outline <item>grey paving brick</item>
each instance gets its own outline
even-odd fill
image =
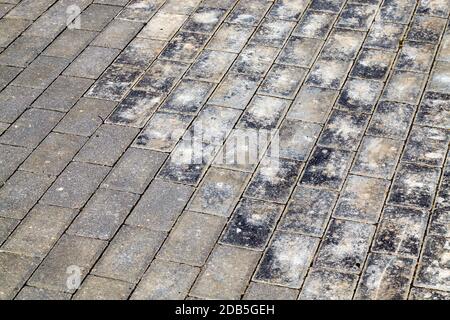
[[[88,44],[97,36],[97,32],[81,30],[73,29],[67,29],[53,41],[51,45],[45,50],[43,54],[47,56],[59,57],[67,59],[72,60],[87,47]]]
[[[44,12],[56,1],[54,0],[40,0],[36,1],[30,0],[25,0],[19,2],[17,6],[16,6],[8,13],[7,18],[16,18],[21,19],[34,20],[40,16]]]
[[[295,36],[291,36],[288,40],[280,55],[277,60],[278,64],[279,63],[298,66],[310,68],[313,63],[319,52],[323,44],[323,41],[315,39]]]
[[[97,3],[107,5],[111,5],[123,7],[130,1],[128,0],[94,0],[94,3]]]
[[[27,88],[12,86],[11,85],[6,88],[0,93],[0,120],[7,123],[11,123],[15,121],[22,113],[39,95],[42,91],[38,89]]]
[[[272,47],[259,45],[255,44],[248,44],[241,52],[230,70],[233,72],[256,76],[262,76],[269,70],[272,63],[275,59],[278,52],[278,49]]]
[[[245,25],[254,25],[254,26],[258,25],[269,8],[271,4],[269,2],[262,0],[256,0],[258,1],[246,2],[239,2],[230,14],[227,19],[228,22],[233,23]]]
[[[32,21],[23,19],[11,19],[3,18],[0,22],[0,47],[7,47],[17,37],[30,25]]]
[[[0,16],[1,18],[7,14],[13,7],[14,9],[14,5],[13,4],[9,4],[5,3],[4,4],[0,4]]]
[[[166,59],[185,62],[192,63],[195,59],[195,58],[206,43],[208,39],[208,35],[183,31],[178,33],[168,44],[161,54],[161,57]]]
[[[122,52],[118,57],[114,63],[121,64],[132,66],[140,68],[147,68],[150,64],[162,50],[165,44],[163,41],[154,40],[149,42],[147,39],[135,38]]]
[[[73,300],[126,300],[131,293],[133,289],[133,285],[129,283],[113,279],[110,279],[89,275],[85,280],[80,288],[74,296]]]
[[[450,5],[444,1],[438,0],[432,0],[430,1],[421,1],[417,10],[417,14],[421,14],[428,15],[443,17],[443,18],[447,17],[450,11]]]
[[[299,298],[301,300],[350,300],[357,283],[358,279],[356,275],[328,270],[313,269],[309,273],[302,288]]]
[[[2,122],[0,122],[0,135],[3,134],[10,125],[10,124]]]
[[[6,145],[0,144],[0,184],[3,184],[16,170],[29,154],[31,150],[25,148]]]
[[[411,26],[406,36],[406,39],[421,42],[437,43],[439,39],[443,32],[446,24],[446,20],[441,18],[427,16],[415,15],[412,22]]]
[[[16,227],[20,222],[20,220],[7,218],[0,218],[0,245],[4,243],[4,242]]]
[[[268,284],[255,282],[251,282],[243,298],[245,300],[259,300],[257,301],[266,300],[295,300],[298,295],[298,291],[294,289]]]
[[[0,66],[0,89],[2,89],[6,87],[23,69],[21,68],[9,66]]]
[[[345,2],[344,0],[313,0],[310,5],[310,9],[314,9],[314,10],[330,12],[335,13],[339,13],[343,6]]]
[[[262,83],[258,93],[288,99],[294,99],[294,98],[302,83],[305,77],[308,69],[291,66],[287,66],[279,64],[274,64],[265,79]]]
[[[425,86],[426,78],[424,74],[410,72],[404,71],[395,71],[391,76],[385,88],[382,98],[386,100],[408,103],[417,105],[419,102],[420,96],[424,86]]]
[[[446,32],[443,37],[442,39],[436,60],[450,62],[450,55],[449,57],[450,49],[450,33]]]
[[[421,288],[413,287],[410,292],[409,298],[407,299],[412,300],[449,300],[450,298],[450,294],[446,292],[440,291]]]
[[[351,62],[347,62],[338,60],[334,60],[319,59],[312,68],[310,73],[307,78],[306,84],[323,88],[333,89],[336,90],[341,88],[343,84],[349,70],[351,66]]]
[[[417,124],[443,128],[445,129],[450,128],[450,123],[449,110],[447,109],[450,99],[450,95],[448,94],[442,93],[426,92],[420,106],[415,120]]]
[[[401,70],[421,72],[427,72],[430,70],[436,51],[436,45],[432,44],[409,41],[404,43],[401,50],[395,67]]]
[[[367,113],[372,113],[376,103],[381,93],[383,87],[383,83],[379,81],[370,80],[364,79],[358,79],[350,78],[345,84],[340,96],[338,100],[338,104],[339,108],[350,111],[362,112]]]
[[[414,10],[415,4],[406,0],[394,1],[396,0],[387,0],[389,1],[384,1],[381,7],[379,14],[379,20],[384,21],[406,24],[408,23]]]
[[[121,8],[115,5],[109,5],[95,4],[95,3],[90,5],[87,9],[82,12],[80,16],[81,25],[81,29],[86,30],[98,31],[98,32],[102,31],[115,16],[120,12]]]
[[[219,0],[221,1],[215,0],[203,0],[202,2],[202,6],[210,7],[215,8],[229,9],[231,8],[235,5],[238,0]]]
[[[450,206],[450,188],[449,190],[450,182],[450,166],[448,165],[443,168],[443,172],[440,183],[439,188],[438,194],[436,199],[435,208],[445,208]]]
[[[26,36],[23,35],[18,38],[7,48],[0,55],[0,64],[4,65],[8,65],[21,67],[25,67],[37,57],[47,46],[51,41],[51,39],[43,38],[42,37]]]
[[[56,300],[58,301],[63,300],[71,300],[71,294],[40,288],[33,287],[29,286],[24,286],[20,291],[15,298],[15,300],[35,300],[39,301]]]
[[[293,34],[298,36],[310,38],[325,39],[329,33],[335,19],[336,19],[336,15],[331,13],[316,11],[307,9],[302,18],[294,30]]]
[[[385,80],[388,74],[391,65],[395,57],[395,54],[390,52],[380,50],[368,49],[362,49],[350,74],[351,76],[356,77],[367,79],[380,80]]]
[[[205,33],[212,33],[217,27],[220,23],[224,17],[227,11],[226,9],[208,7],[204,6],[200,6],[195,12],[193,12],[184,24],[181,30],[187,31]]]
[[[120,19],[122,19],[134,21],[147,22],[158,8],[164,3],[164,0],[131,0],[120,13],[118,17]]]
[[[199,56],[195,62],[187,72],[186,77],[194,79],[199,80],[214,82],[220,82],[221,79],[225,74],[237,55],[232,53],[218,51],[204,50]]]
[[[380,20],[374,22],[368,34],[365,44],[366,47],[395,51],[397,51],[399,46],[400,40],[403,36],[406,30],[406,26],[401,24],[388,22],[385,22]]]
[[[255,96],[245,110],[242,116],[236,126],[237,128],[248,129],[258,129],[269,130],[277,128],[285,112],[289,105],[289,101],[280,98],[258,95]]]
[[[162,12],[176,13],[181,14],[189,14],[193,12],[197,6],[201,1],[202,0],[188,0],[181,2],[177,0],[167,0],[165,4],[161,9]]]
[[[433,91],[438,92],[446,93],[449,92],[450,86],[450,82],[447,76],[449,72],[450,68],[450,62],[437,61],[433,68],[433,69],[430,81],[428,88]]]
[[[223,23],[219,29],[215,33],[213,37],[208,44],[207,48],[209,49],[223,51],[238,53],[242,50],[248,40],[255,29],[254,27],[245,25],[233,24],[227,23]]]
[[[252,37],[250,41],[253,43],[281,48],[287,39],[295,24],[294,22],[282,20],[274,19],[265,19],[260,25],[257,29],[255,33]]]
[[[337,22],[335,27],[351,29],[355,30],[368,31],[374,18],[378,6],[374,5],[369,5],[353,3],[347,3],[343,9]]]
[[[129,21],[117,19],[113,19],[108,25],[97,37],[94,41],[92,41],[91,45],[103,47],[120,49],[124,49],[127,45],[135,36],[140,30],[143,26],[143,24],[139,22]]]
[[[341,29],[334,29],[332,33],[330,34],[321,54],[321,57],[327,59],[343,60],[344,61],[355,59],[362,44],[364,39],[365,33],[357,31]]]
[[[142,30],[137,36],[139,37],[153,39],[164,40],[169,41],[172,37],[186,20],[188,16],[180,14],[167,13],[159,11],[159,12],[155,14]]]
[[[282,0],[277,0],[272,7],[268,14],[271,18],[272,17],[285,20],[291,20],[295,21],[299,19],[304,10],[308,6],[308,1],[303,0],[303,1],[294,2],[290,1]]]

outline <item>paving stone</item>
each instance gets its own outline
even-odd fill
[[[25,148],[6,145],[0,144],[0,185],[2,185],[16,170],[20,165],[27,157],[31,151],[31,150]]]
[[[84,146],[77,155],[74,160],[82,162],[86,162],[110,166],[113,166],[131,143],[139,131],[133,128],[105,124],[101,126],[91,138]]]
[[[329,268],[338,271],[353,273],[359,273],[361,270],[375,230],[375,226],[351,221],[332,219],[330,225],[316,257],[315,266],[320,267]]]
[[[20,220],[7,218],[1,218],[0,216],[0,245],[4,243],[9,236],[20,222]]]
[[[95,3],[103,4],[108,5],[120,6],[122,7],[126,6],[129,1],[130,0],[94,0]]]
[[[218,239],[221,232],[226,223],[225,218],[194,212],[186,211],[180,218],[170,233],[159,253],[158,258],[165,260],[173,261],[195,266],[203,266]]]
[[[68,231],[69,234],[86,237],[95,238],[103,240],[110,240],[114,235],[122,224],[138,200],[139,196],[131,193],[104,189],[99,189],[89,201],[83,210],[71,225]]]
[[[47,46],[51,41],[51,39],[41,38],[43,37],[25,36],[23,35],[18,38],[7,48],[0,55],[0,64],[5,65],[16,66],[21,67],[25,67],[37,57]]]
[[[197,297],[211,299],[240,299],[246,288],[247,284],[251,277],[260,256],[259,252],[233,247],[218,245],[212,253],[207,264],[198,278],[191,291],[190,295]],[[227,282],[222,280],[227,278]]]
[[[209,49],[229,52],[238,53],[241,51],[256,28],[251,26],[234,24],[227,23],[223,23],[219,29],[215,33],[213,37],[208,44],[207,48]]]
[[[54,130],[55,131],[69,134],[73,134],[83,136],[91,136],[103,122],[103,121],[117,104],[115,102],[103,100],[82,98],[77,103],[58,124]]]
[[[267,46],[263,46],[255,44],[250,44],[245,47],[239,55],[235,62],[230,70],[232,72],[241,73],[256,76],[263,76],[269,69],[276,57],[278,50],[272,47]]]
[[[282,47],[296,23],[289,21],[274,19],[265,19],[260,25],[252,37],[250,41],[253,43],[280,48]]]
[[[157,40],[149,41],[146,39],[139,38],[135,38],[122,52],[118,57],[114,63],[122,64],[139,68],[144,68],[148,67],[151,63],[164,48],[165,42]]]
[[[203,0],[202,2],[202,6],[213,8],[216,8],[229,9],[233,7],[235,7],[234,6],[238,0]]]
[[[19,3],[8,13],[7,18],[13,18],[33,20],[37,19],[40,15],[46,11],[56,0],[26,0]]]
[[[71,300],[71,294],[41,288],[37,288],[29,286],[24,286],[14,299],[16,300],[35,300],[40,301],[55,300],[59,301],[66,300]]]
[[[323,88],[333,89],[336,90],[341,88],[343,84],[349,70],[351,66],[351,63],[338,60],[333,60],[319,59],[313,66],[309,75],[306,81],[307,85],[317,86]]]
[[[163,51],[160,56],[165,59],[173,60],[191,63],[193,62],[198,54],[206,43],[209,37],[209,35],[182,31],[178,33],[169,43]]]
[[[336,18],[336,15],[331,13],[316,11],[308,9],[304,14],[302,18],[294,30],[293,34],[297,36],[310,38],[325,39],[330,31],[331,28]]]
[[[155,14],[142,30],[137,36],[138,37],[153,39],[164,40],[169,41],[185,21],[188,17],[185,15],[166,13],[160,11]]]
[[[101,32],[120,11],[121,9],[120,7],[113,5],[104,5],[95,3],[90,5],[87,9],[82,12],[80,16],[81,24],[81,29],[85,30],[89,30]]]
[[[362,50],[356,61],[354,66],[350,74],[351,76],[356,77],[367,79],[380,80],[385,80],[388,74],[391,64],[395,57],[395,54],[390,52],[378,50],[368,49],[362,49]]]
[[[279,64],[274,64],[265,79],[261,85],[261,88],[257,91],[261,94],[266,94],[272,96],[284,98],[293,100],[302,83],[305,77],[306,77],[307,69],[291,66],[287,66]]]
[[[65,31],[53,41],[51,45],[45,50],[43,54],[47,56],[59,57],[67,59],[72,60],[82,52],[88,45],[97,35],[97,32],[81,30],[73,29],[74,30],[68,29]]]
[[[417,126],[413,126],[408,139],[402,159],[404,161],[421,163],[433,166],[442,166],[444,162],[448,145],[450,141],[450,135],[448,131],[442,129]]]
[[[12,4],[1,4],[0,7],[0,16],[1,18],[7,14],[13,7],[14,9],[14,5]]]
[[[372,113],[376,103],[377,102],[383,88],[383,82],[378,81],[363,79],[350,78],[346,83],[343,88],[340,96],[338,100],[338,104],[339,108],[344,110],[351,111],[361,112],[366,113]]]
[[[321,58],[341,60],[346,61],[350,60],[355,59],[362,44],[366,33],[357,31],[341,29],[334,29],[334,31],[330,34],[321,54]]]
[[[369,223],[375,223],[378,221],[389,186],[389,182],[385,180],[354,175],[350,175],[347,180],[347,182],[340,196],[333,215],[334,217]]]
[[[296,99],[293,103],[287,114],[287,118],[319,123],[325,123],[329,113],[339,93],[338,91],[322,88],[303,86],[299,92]]]
[[[164,0],[131,0],[119,14],[118,19],[121,19],[134,21],[147,22],[152,16],[155,12],[164,2]]]
[[[428,15],[443,17],[444,18],[448,16],[450,12],[450,6],[446,1],[440,0],[433,0],[429,1],[420,1],[419,7],[417,9],[417,14],[421,14]]]
[[[438,127],[445,129],[450,128],[450,108],[449,110],[450,95],[448,94],[442,93],[426,92],[420,106],[415,120],[417,124]]]
[[[364,46],[372,48],[386,50],[397,51],[400,41],[404,34],[406,30],[406,26],[401,24],[381,21],[380,20],[374,22],[371,27],[366,40]]]
[[[390,100],[400,102],[408,103],[418,105],[421,93],[426,82],[426,76],[423,74],[404,71],[395,71],[391,76],[386,85],[382,98],[386,100]]]
[[[156,179],[151,184],[127,219],[125,223],[134,226],[139,226],[149,228],[158,231],[170,231],[174,223],[185,207],[193,192],[193,188],[188,186],[166,182]]]
[[[10,125],[11,124],[0,122],[0,135],[3,134]]]
[[[433,202],[434,196],[440,173],[440,169],[436,168],[426,167],[422,165],[407,163],[402,163],[399,168],[393,183],[388,201],[389,203],[401,205],[410,205],[425,209],[430,208]]]
[[[28,284],[35,287],[72,293],[75,291],[70,285],[70,276],[74,274],[69,271],[74,267],[78,267],[80,272],[80,280],[83,280],[92,266],[98,258],[106,246],[107,242],[95,239],[79,237],[67,235],[63,235],[44,260],[28,282]]]
[[[310,5],[310,9],[321,11],[326,11],[335,13],[339,13],[341,10],[345,2],[344,0],[313,0]]]
[[[136,227],[127,226],[123,226],[119,231],[94,267],[91,273],[95,275],[116,279],[136,284],[142,276],[164,240],[165,233]]]
[[[95,46],[120,49],[124,49],[127,45],[136,35],[140,31],[143,26],[143,24],[139,22],[129,21],[118,19],[113,19],[108,25],[97,37],[91,44]]]
[[[368,5],[353,3],[348,3],[343,9],[337,22],[335,27],[351,29],[355,30],[368,31],[374,18],[377,9],[377,5]]]
[[[240,1],[229,15],[227,19],[228,22],[233,23],[245,25],[250,25],[257,26],[260,22],[271,5],[268,1],[262,0],[257,0],[255,1]]]
[[[131,293],[133,289],[133,285],[126,282],[89,275],[85,280],[80,288],[74,296],[73,300],[126,300]]]
[[[188,68],[189,64],[181,62],[162,60],[157,59],[152,65],[149,69],[137,83],[134,88],[138,90],[144,90],[150,92],[158,93],[166,95],[170,92]]]
[[[268,248],[264,254],[259,266],[254,276],[254,280],[274,284],[281,285],[297,289],[301,287],[314,254],[319,242],[318,239],[301,235],[282,232],[276,232]]]
[[[188,14],[192,13],[201,1],[202,0],[186,0],[182,2],[181,2],[177,0],[167,0],[165,4],[161,9],[161,12],[166,12],[182,14]]]
[[[400,52],[396,65],[396,69],[409,71],[424,72],[429,72],[433,61],[436,50],[436,46],[432,44],[408,41],[404,43]]]
[[[77,213],[76,210],[37,204],[30,212],[13,233],[2,247],[3,250],[29,256],[45,257],[59,238],[70,224]]]
[[[86,163],[72,162],[63,172],[52,186],[47,192],[42,199],[42,203],[71,208],[79,208],[83,207],[90,197],[95,191],[101,182],[105,177],[109,171],[110,168]]]
[[[133,300],[178,300],[185,299],[200,270],[199,268],[177,263],[154,260],[150,267],[135,290],[131,298]]]
[[[309,273],[302,288],[299,298],[301,300],[351,300],[358,279],[356,275],[350,274],[327,270],[313,269]]]
[[[0,22],[0,47],[7,47],[17,37],[30,25],[32,21],[23,19],[13,19],[3,18]]]
[[[442,208],[434,209],[432,213],[430,223],[429,230],[429,234],[437,235],[442,236],[449,237],[450,231],[449,221],[450,219],[448,207],[444,207]]]
[[[408,24],[415,8],[416,4],[411,2],[407,0],[387,0],[383,2],[380,10],[378,19],[384,22],[389,21],[387,22],[392,22],[404,24]]]
[[[272,7],[268,15],[269,17],[274,18],[286,20],[290,20],[297,21],[307,6],[309,2],[305,0],[299,1],[277,0]]]
[[[283,209],[281,205],[266,202],[247,198],[243,198],[235,210],[233,215],[220,241],[221,243],[257,250],[264,250],[279,218]]]
[[[445,93],[448,93],[450,88],[450,80],[448,76],[448,75],[450,71],[450,62],[444,62],[438,61],[434,66],[430,81],[430,82],[428,89],[433,91]]]
[[[39,259],[17,255],[12,253],[4,252],[0,252],[0,264],[2,267],[0,270],[0,287],[2,288],[0,292],[0,300],[11,300],[17,294],[28,278],[32,273],[39,263]]]
[[[205,50],[199,56],[196,61],[187,72],[186,77],[194,79],[218,83],[225,74],[236,57],[238,55],[231,53],[217,51]]]
[[[105,48],[92,46],[90,46],[74,60],[64,72],[64,75],[94,79],[99,78],[103,72],[111,63],[120,52],[118,49]]]
[[[436,60],[450,62],[450,33],[446,32],[443,37],[441,41],[440,47]]]
[[[287,100],[267,96],[255,95],[255,96],[245,110],[236,127],[246,129],[263,129],[268,130],[275,129],[278,125],[289,104]]]
[[[289,39],[277,60],[278,63],[305,67],[310,68],[321,48],[323,43],[323,41],[315,39],[298,37],[299,36],[293,36],[289,38]]]
[[[6,66],[0,66],[0,90],[6,87],[23,69],[21,68]]]
[[[296,300],[298,294],[298,290],[283,287],[269,284],[255,282],[251,282],[242,300],[251,300],[255,301],[257,300],[261,301],[268,300]]]
[[[192,13],[183,26],[182,30],[186,31],[204,33],[211,33],[215,30],[222,20],[225,15],[227,11],[226,9],[206,7],[207,6],[201,6],[193,13]]]
[[[450,298],[450,293],[439,291],[413,287],[410,292],[409,299],[410,300],[449,300]]]
[[[444,30],[446,24],[446,20],[441,18],[425,16],[415,15],[410,28],[406,36],[406,39],[421,42],[437,43],[440,37]]]
[[[449,189],[450,183],[450,167],[447,161],[447,165],[443,168],[443,174],[442,174],[437,200],[436,198],[435,208],[443,208],[450,207],[450,187]]]

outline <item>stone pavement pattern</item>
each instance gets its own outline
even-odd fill
[[[0,0],[0,299],[450,299],[450,164],[448,147],[450,138],[450,0],[437,0]],[[223,163],[223,140],[227,147],[234,136],[259,130],[279,129],[280,158],[274,162],[266,154],[257,165]],[[202,121],[210,139],[203,141],[204,159],[194,166],[175,161],[192,151],[192,127]],[[78,270],[82,286],[67,286]]]

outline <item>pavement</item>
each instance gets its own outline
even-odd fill
[[[0,0],[0,299],[450,299],[450,37],[449,0]]]

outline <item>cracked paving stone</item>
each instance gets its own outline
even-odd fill
[[[385,180],[354,175],[350,175],[338,200],[333,216],[337,218],[347,219],[357,221],[368,223],[376,223],[379,218],[390,183]]]
[[[319,87],[337,90],[341,88],[344,82],[348,72],[352,66],[351,62],[347,62],[336,60],[319,59],[313,66],[309,75],[306,81],[307,85],[317,86]]]
[[[176,60],[178,61],[192,63],[197,55],[201,50],[206,43],[209,37],[209,35],[182,31],[178,33],[169,43],[163,51],[160,56],[162,59]]]
[[[12,234],[2,247],[3,250],[29,256],[45,257],[60,237],[70,224],[76,215],[76,210],[50,206],[41,205],[37,205],[30,212]]]
[[[341,29],[334,29],[330,35],[321,53],[321,57],[326,59],[337,60],[341,60],[346,61],[355,59],[362,44],[366,33],[357,31]]]
[[[328,270],[313,269],[309,273],[302,288],[299,298],[301,300],[351,300],[355,288],[356,288],[358,277],[355,275]]]
[[[103,189],[99,189],[89,201],[81,213],[77,217],[71,225],[68,231],[69,234],[85,237],[94,238],[104,240],[108,240],[112,239],[114,235],[122,224],[138,200],[138,195],[125,192]]]
[[[388,202],[392,204],[403,205],[408,205],[426,209],[431,208],[433,201],[440,173],[440,169],[425,166],[417,164],[407,163],[402,163],[398,170],[392,186]]]
[[[297,36],[291,36],[288,41],[277,60],[277,63],[285,64],[289,65],[300,66],[309,68],[313,63],[321,48],[323,43],[323,41],[316,39],[299,37]]]
[[[147,39],[135,38],[122,52],[116,59],[115,63],[122,64],[134,67],[140,68],[144,68],[148,67],[151,63],[163,49],[165,44],[163,41],[154,40],[150,41]]]
[[[256,0],[254,1],[240,1],[235,7],[228,17],[227,22],[244,25],[250,25],[257,26],[260,22],[270,7],[271,3],[267,1],[263,0]]]
[[[207,47],[208,49],[215,50],[230,52],[239,54],[256,28],[250,26],[234,24],[227,23],[223,23],[210,41]],[[0,60],[1,62],[1,55]]]
[[[143,24],[138,22],[122,20],[118,19],[114,19],[108,25],[96,38],[95,40],[91,42],[91,45],[102,47],[112,48],[119,49],[124,49],[130,41],[132,39],[133,39],[143,26]]]
[[[216,168],[211,168],[207,173],[197,192],[194,196],[190,205],[189,210],[217,215],[227,217],[230,215],[232,210],[236,204],[250,177],[250,175],[246,173]]]
[[[41,201],[46,204],[70,208],[82,208],[98,187],[109,171],[110,168],[86,163],[72,162],[63,172],[43,197]]]
[[[427,236],[425,242],[414,283],[415,286],[418,286],[431,289],[435,289],[445,291],[450,291],[450,282],[448,276],[449,269],[447,257],[449,253],[448,251],[450,239],[439,236]]]
[[[72,60],[80,54],[97,35],[97,32],[81,30],[73,29],[74,30],[68,29],[56,38],[43,53],[43,55],[48,56],[64,58],[70,60]]]
[[[255,96],[244,112],[236,127],[244,129],[259,129],[268,130],[275,129],[278,125],[289,104],[288,100],[267,96],[255,95]]]
[[[410,28],[406,36],[406,39],[414,41],[421,42],[438,43],[439,39],[445,28],[446,23],[446,19],[435,17],[416,15],[413,20]]]
[[[292,22],[283,20],[271,19],[265,19],[258,28],[255,33],[252,37],[250,41],[252,43],[280,48],[282,47],[296,23]]]
[[[450,73],[450,62],[437,61],[433,68],[429,86],[429,90],[439,92],[446,93],[450,92],[450,77],[448,76]]]
[[[378,81],[363,79],[358,79],[350,78],[346,83],[343,88],[339,98],[338,103],[339,108],[344,110],[351,111],[361,112],[366,113],[372,113],[375,106],[381,94],[383,87],[383,83]]]
[[[278,50],[272,47],[267,46],[263,46],[255,44],[249,44],[246,48],[242,50],[229,72],[233,72],[257,76],[263,76],[270,68],[278,53]]]
[[[114,190],[143,194],[145,190],[167,157],[165,154],[149,150],[134,148],[129,148],[124,154],[105,180],[102,185],[103,188]]]
[[[412,2],[408,0],[384,0],[379,13],[378,20],[385,22],[392,22],[404,24],[408,24],[410,20],[416,5],[416,2]]]
[[[415,108],[413,105],[402,103],[383,101],[382,100],[377,107],[374,113],[370,124],[367,131],[368,134],[395,139],[401,139],[403,140],[407,138],[409,129],[413,119]]]
[[[28,282],[28,284],[34,287],[60,291],[64,292],[73,293],[75,290],[67,286],[67,281],[68,277],[67,268],[74,266],[79,267],[81,280],[83,280],[93,265],[107,245],[107,242],[95,239],[79,237],[67,235],[63,235],[44,260]]]
[[[450,5],[444,0],[433,0],[429,1],[421,1],[417,10],[417,14],[430,15],[435,16],[439,16],[445,18],[449,15],[450,11]]]
[[[269,300],[296,300],[298,294],[298,290],[283,287],[269,284],[255,282],[251,282],[242,300],[251,300],[255,301],[256,300],[260,301]]]
[[[245,196],[263,200],[281,203],[286,203],[294,187],[304,163],[288,159],[281,159],[266,157],[262,161],[258,169],[249,184],[244,194]]]
[[[199,268],[177,263],[167,261],[154,260],[150,267],[142,279],[131,297],[132,300],[180,300],[185,299],[200,270]]]
[[[419,103],[420,97],[427,80],[427,75],[425,74],[416,73],[404,71],[398,71],[396,70],[391,76],[388,81],[383,94],[382,99],[413,104],[417,105]]]
[[[436,45],[432,44],[408,41],[404,43],[400,52],[395,68],[400,70],[422,72],[429,72],[432,65],[435,54],[436,49]]]
[[[409,299],[410,300],[450,300],[450,293],[441,291],[438,291],[421,288],[413,287],[410,292]]]
[[[367,264],[355,293],[355,300],[406,300],[409,291],[410,283],[412,279],[416,262],[414,259],[378,254],[369,254]]]
[[[233,53],[223,52],[219,51],[205,50],[199,56],[195,62],[188,71],[186,75],[187,78],[206,81],[214,82],[218,83],[222,78],[225,74],[233,62],[237,55]]]
[[[337,22],[335,27],[351,29],[355,30],[368,31],[374,18],[377,9],[377,5],[365,5],[354,3],[348,3],[343,9]]]
[[[134,287],[132,284],[125,282],[117,280],[104,278],[91,275],[88,275],[82,285],[78,290],[74,296],[73,300],[126,300],[131,293]]]
[[[297,289],[301,287],[316,249],[319,243],[319,239],[297,234],[293,234],[279,231],[275,233],[271,243],[265,253],[254,276],[254,280],[257,281],[280,285]]]
[[[203,266],[219,237],[222,230],[226,223],[226,218],[194,212],[187,211],[182,215],[173,228],[163,246],[158,254],[159,259],[172,261],[200,267]]]
[[[81,28],[85,30],[89,30],[101,32],[110,22],[120,12],[121,8],[117,6],[97,4],[92,4],[81,13],[80,18],[82,22]]]
[[[442,166],[444,163],[448,145],[450,141],[450,134],[447,130],[436,128],[417,126],[413,126],[403,154],[402,161],[421,163],[432,166]]]
[[[339,13],[341,10],[345,2],[345,0],[313,0],[311,3],[309,8],[313,10],[323,11],[335,13]]]
[[[356,151],[363,135],[369,119],[369,115],[337,110],[333,110],[327,124],[324,129],[319,139],[318,143],[321,145],[347,150]]]
[[[158,8],[163,4],[164,0],[131,0],[119,14],[118,19],[121,19],[133,21],[147,22]]]
[[[31,151],[32,150],[26,148],[6,145],[0,144],[0,186],[13,174],[23,161],[27,158]]]
[[[272,7],[268,15],[268,16],[279,19],[297,21],[307,6],[309,1],[305,0],[297,1],[283,0],[277,0]]]
[[[0,217],[0,245],[2,245],[13,231],[20,222],[20,220],[16,219],[4,218]]]
[[[156,179],[151,184],[127,219],[126,224],[134,226],[138,226],[160,231],[170,231],[174,223],[185,207],[191,196],[194,191],[192,187],[184,185],[171,183]]]
[[[23,35],[18,38],[7,48],[0,55],[0,64],[4,65],[8,65],[21,67],[25,67],[37,57],[48,45],[52,39],[30,36],[25,36]]]
[[[372,246],[372,251],[375,252],[385,253],[415,258],[419,256],[421,245],[427,226],[428,216],[428,212],[411,208],[388,206],[384,208],[382,218]]]
[[[287,66],[279,64],[274,64],[261,85],[260,90],[259,88],[258,93],[288,99],[294,99],[297,92],[300,88],[303,81],[307,73],[307,69],[291,66]]]
[[[450,129],[450,94],[430,92],[426,92],[424,97],[419,108],[415,121],[417,124],[438,127],[445,129]]]
[[[353,157],[353,153],[349,151],[333,149],[329,148],[317,147],[313,152],[304,172],[301,183],[319,187],[329,188],[339,190],[343,183]]]
[[[361,53],[360,53],[350,74],[351,76],[366,79],[380,80],[382,81],[386,79],[391,65],[395,57],[395,53],[385,51],[370,49],[362,49]]]
[[[221,243],[240,247],[249,248],[255,250],[264,250],[278,220],[281,215],[283,208],[281,205],[247,198],[243,198],[235,210],[231,219],[220,241]]]
[[[14,299],[17,300],[30,300],[43,301],[47,301],[58,300],[56,301],[71,300],[71,294],[41,288],[37,288],[29,286],[24,286]]]
[[[315,38],[325,40],[336,18],[336,15],[330,13],[311,10],[308,9],[305,13],[295,29],[294,30],[293,34],[297,36],[309,38]]]
[[[324,232],[332,210],[337,199],[337,194],[332,191],[309,188],[304,186],[300,186],[296,188],[278,227],[278,228],[284,231],[303,234],[317,237],[321,237]]]
[[[372,26],[370,30],[364,45],[366,47],[385,50],[397,51],[400,41],[404,34],[406,30],[406,26],[401,24],[379,21],[375,21]]]
[[[151,19],[137,36],[138,37],[153,39],[164,40],[169,41],[178,30],[188,17],[189,16],[169,13],[157,12]]]
[[[190,292],[191,296],[210,299],[240,299],[245,290],[260,257],[261,253],[249,250],[233,247],[217,245],[204,268]]]
[[[372,237],[375,231],[375,226],[361,223],[344,220],[340,220],[332,219],[330,225],[316,257],[315,266],[318,267],[329,268],[338,271],[353,273],[360,273],[371,242]]]
[[[221,22],[227,11],[226,9],[215,8],[207,7],[200,7],[194,12],[190,16],[184,24],[182,28],[183,31],[197,32],[202,33],[212,33],[217,27]]]
[[[384,179],[392,179],[399,158],[403,147],[403,143],[399,141],[386,138],[375,137],[369,136],[365,136],[364,138],[353,166],[351,170],[352,173]]]

